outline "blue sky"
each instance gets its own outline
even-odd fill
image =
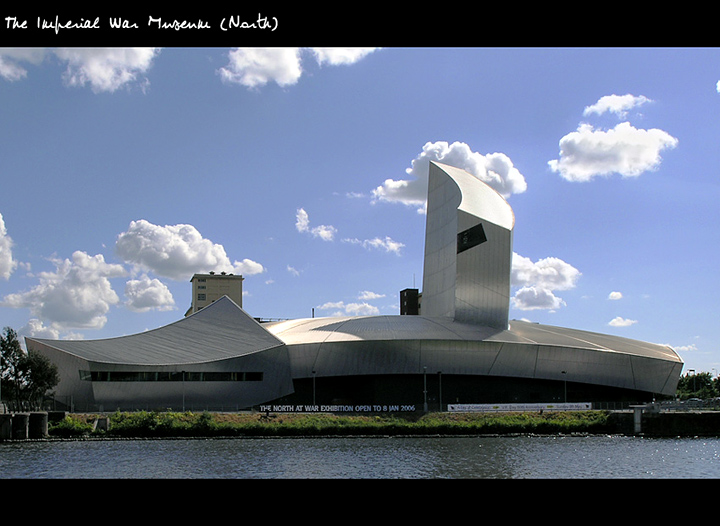
[[[190,305],[190,278],[194,272],[229,271],[245,275],[243,308],[255,317],[287,318],[347,314],[398,314],[398,291],[422,284],[424,221],[422,197],[428,159],[466,168],[504,193],[516,214],[511,317],[673,345],[690,369],[717,373],[720,368],[720,329],[717,298],[720,107],[720,50],[711,48],[272,48],[173,47],[169,48],[41,48],[0,50],[0,324],[38,337],[95,339],[135,333],[179,320]]]

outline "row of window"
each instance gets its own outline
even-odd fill
[[[108,382],[132,382],[136,381],[147,382],[180,382],[184,381],[195,382],[230,381],[263,381],[263,372],[194,372],[136,371],[131,372],[123,371],[79,371],[81,380],[85,381]]]

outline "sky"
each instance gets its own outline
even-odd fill
[[[426,178],[430,159],[462,168],[496,188],[516,213],[510,318],[604,333],[673,346],[690,370],[718,373],[720,369],[720,324],[715,322],[718,311],[718,203],[720,199],[720,48],[491,47],[257,48],[174,46],[165,48],[2,48],[0,61],[0,326],[13,328],[23,337],[99,339],[137,333],[180,320],[190,305],[192,274],[224,271],[244,275],[243,308],[252,316],[270,319],[347,315],[399,314],[399,291],[422,287]]]

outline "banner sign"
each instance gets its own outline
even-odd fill
[[[508,403],[506,404],[448,404],[447,409],[450,412],[482,412],[505,411],[539,411],[543,410],[556,411],[592,410],[592,403],[560,403],[552,404],[536,403],[516,404]]]
[[[367,404],[342,404],[320,405],[280,405],[271,404],[267,405],[259,405],[259,412],[271,412],[275,413],[290,412],[330,412],[334,413],[341,412],[364,413],[399,412],[413,412],[416,410],[415,405],[401,405],[395,404],[389,405]]]

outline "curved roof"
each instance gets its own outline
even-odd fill
[[[614,336],[585,331],[512,320],[507,330],[498,330],[493,328],[458,322],[448,317],[441,318],[437,317],[388,315],[382,316],[299,319],[265,324],[267,330],[289,345],[316,343],[361,341],[434,340],[477,341],[542,345],[628,354],[682,363],[681,359],[670,347]]]
[[[36,341],[89,361],[105,363],[148,365],[160,365],[208,362],[232,358],[280,346],[284,343],[268,332],[253,318],[228,297],[224,296],[201,310],[172,324],[142,333],[101,340],[48,340],[32,338],[26,340]]]
[[[515,219],[513,210],[502,195],[487,184],[464,170],[448,165],[431,161],[450,177],[459,188],[461,201],[457,208],[477,217],[481,217],[497,225],[510,230],[514,227]]]

